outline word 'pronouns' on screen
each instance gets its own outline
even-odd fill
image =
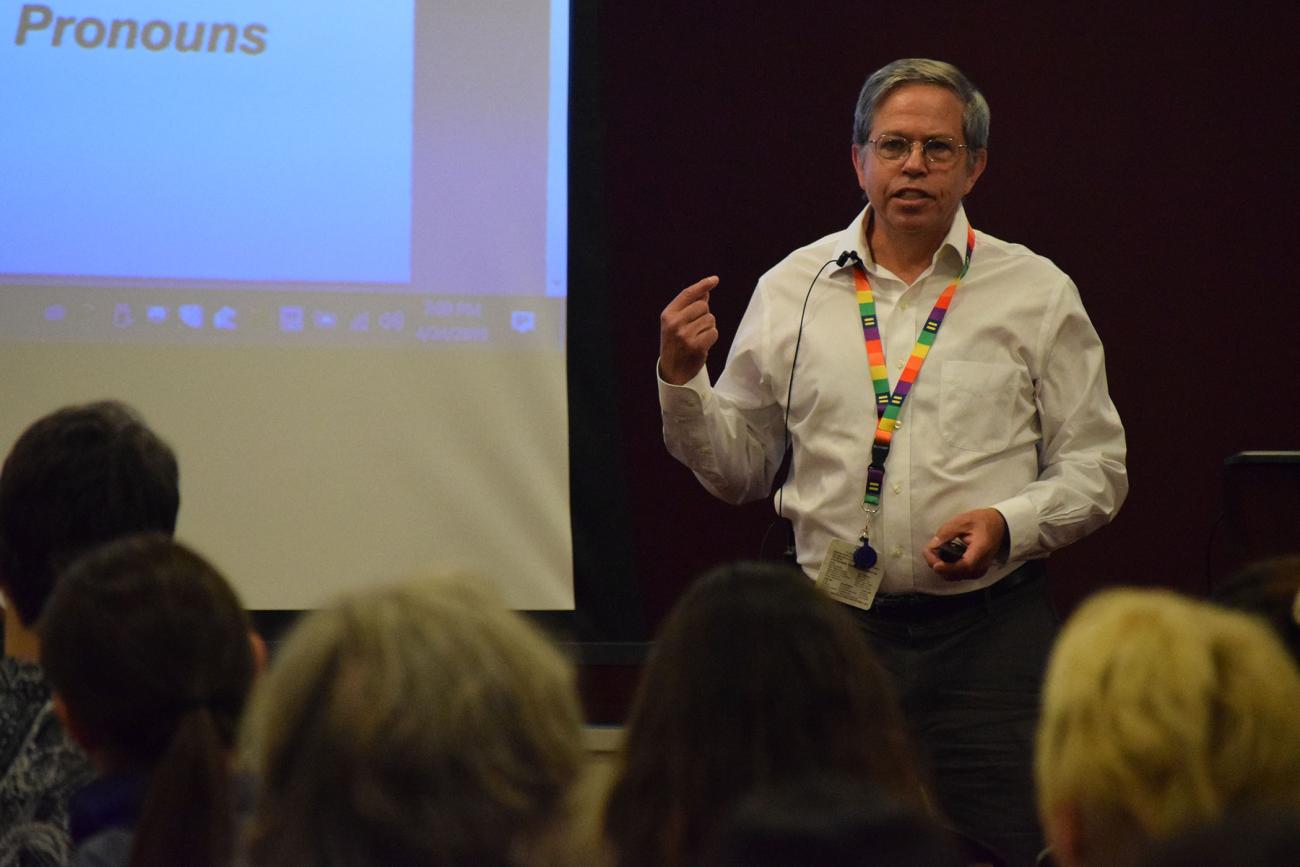
[[[39,4],[25,4],[20,12],[15,41],[17,46],[36,45],[55,48],[73,44],[84,49],[134,49],[138,46],[150,51],[158,52],[171,48],[181,52],[233,53],[236,49],[247,55],[257,55],[266,50],[267,27],[259,23],[243,25],[221,22],[170,22],[156,19],[142,23],[136,19],[118,18],[106,21],[99,18],[56,15],[51,7]]]
[[[0,6],[0,19],[8,30],[0,40],[0,117],[4,118],[0,148],[0,274],[100,280],[303,282],[406,284],[411,278],[414,0],[357,3],[347,0],[32,0]],[[344,57],[365,57],[365,63],[340,63]]]

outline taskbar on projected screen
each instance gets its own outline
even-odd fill
[[[486,295],[436,295],[282,291],[241,291],[87,287],[0,286],[0,340],[29,342],[71,342],[149,344],[367,346],[420,348],[444,345],[530,350],[563,350],[565,342],[565,299],[561,297]]]

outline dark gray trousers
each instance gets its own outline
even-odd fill
[[[882,662],[894,677],[922,766],[929,772],[941,809],[958,831],[989,844],[1015,867],[1032,865],[1044,845],[1036,811],[1032,772],[1033,749],[1043,671],[1059,625],[1042,562],[1029,562],[991,587],[949,598],[914,594],[880,596],[872,611],[852,610]]]

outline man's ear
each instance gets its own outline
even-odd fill
[[[260,634],[255,629],[250,629],[248,632],[249,641],[252,652],[254,664],[254,672],[255,676],[260,676],[266,671],[268,664],[268,651],[265,641]]]
[[[972,164],[968,173],[963,192],[963,197],[969,194],[972,190],[987,166],[988,156],[988,148],[982,148],[975,152]]]
[[[851,159],[853,164],[859,187],[863,192],[865,197],[866,191],[866,181],[864,160],[865,158],[865,146],[861,147],[854,143],[851,147]]]

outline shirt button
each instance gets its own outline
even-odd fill
[[[905,366],[905,362],[900,361],[895,365],[897,370],[901,371],[903,370]]]
[[[908,310],[910,306],[908,302],[904,301],[904,302],[900,303],[899,308],[904,311]]]
[[[901,430],[903,423],[901,420],[895,420],[894,430]]]
[[[895,483],[892,485],[892,489],[895,494],[900,494],[903,486],[899,483]]]
[[[895,546],[892,552],[892,556],[895,558],[901,558],[904,553],[904,549],[900,546]]]

